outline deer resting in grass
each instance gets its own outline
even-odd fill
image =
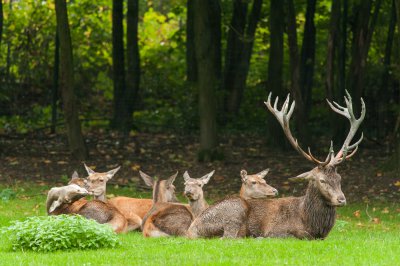
[[[306,152],[300,147],[297,141],[292,135],[289,125],[289,121],[295,106],[295,101],[289,107],[289,94],[280,111],[277,107],[278,99],[277,97],[273,107],[271,104],[271,94],[269,95],[268,100],[265,104],[278,120],[286,136],[293,148],[309,161],[317,166],[309,171],[299,175],[292,179],[303,179],[309,182],[305,195],[301,197],[288,197],[276,199],[264,200],[251,199],[247,201],[249,207],[249,211],[247,223],[247,235],[255,237],[294,237],[302,239],[325,239],[334,225],[336,216],[336,207],[340,207],[346,205],[346,199],[341,189],[341,177],[337,172],[338,165],[355,154],[364,135],[361,134],[361,138],[352,145],[351,142],[365,116],[366,110],[363,99],[361,97],[361,104],[362,106],[360,118],[356,118],[353,112],[352,99],[346,90],[347,97],[345,97],[345,107],[341,106],[335,102],[332,103],[327,101],[331,109],[335,112],[347,118],[350,122],[350,128],[347,136],[341,148],[335,156],[332,143],[328,155],[325,161],[319,161],[311,154],[310,149]]]
[[[83,216],[86,218],[95,220],[99,223],[103,224],[106,223],[110,225],[116,233],[121,233],[126,232],[127,226],[127,221],[125,218],[112,204],[96,199],[89,201],[81,197],[83,196],[76,196],[72,198],[70,203],[65,202],[58,206],[53,211],[49,212],[49,215],[72,214],[78,214]],[[75,171],[68,185],[74,184],[75,185],[86,185],[88,180],[79,177]],[[47,201],[47,206],[52,206],[56,198],[51,196]],[[105,179],[108,177],[106,172],[102,174],[99,173],[95,176],[101,177]]]
[[[245,235],[247,215],[248,215],[248,205],[246,200],[263,198],[276,196],[278,192],[276,189],[267,184],[264,179],[270,170],[267,169],[257,174],[249,175],[244,169],[240,172],[242,183],[239,197],[229,197],[224,199],[209,207],[194,219],[187,232],[187,236],[190,238],[207,237],[213,237],[234,238]]]
[[[70,184],[70,185],[59,187],[54,187],[50,189],[47,196],[46,205],[47,212],[48,214],[52,212],[63,204],[66,203],[71,203],[81,198],[91,194],[86,189],[75,184]]]
[[[205,200],[202,188],[206,184],[207,184],[214,173],[214,171],[200,178],[191,178],[186,170],[183,176],[185,181],[185,188],[184,193],[189,201],[189,205],[173,203],[155,202],[150,211],[146,215],[143,220],[142,227],[143,235],[146,237],[177,236],[185,236],[188,229],[194,218],[204,211],[209,205]]]
[[[143,172],[139,171],[141,178],[145,181],[146,185],[153,188],[153,199],[146,199],[136,198],[122,197],[122,196],[109,199],[108,201],[116,207],[124,216],[128,222],[128,231],[139,229],[142,223],[142,219],[148,212],[152,208],[153,202],[178,202],[178,201],[175,195],[175,187],[173,183],[178,173],[175,174],[165,180],[160,180],[156,181],[151,177]]]

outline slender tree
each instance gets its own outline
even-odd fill
[[[200,135],[200,144],[199,159],[208,161],[213,159],[217,146],[216,100],[216,90],[218,87],[221,70],[220,61],[220,39],[221,13],[219,1],[209,0],[193,0],[193,8],[196,10],[194,18],[194,41],[196,54],[197,72],[197,86],[199,94]]]
[[[394,164],[397,169],[397,173],[399,173],[400,171],[400,131],[397,127],[397,132],[395,129],[396,147],[395,147]],[[398,33],[397,35],[398,47],[400,47],[400,0],[395,0],[396,8],[397,28]],[[398,127],[400,124],[400,113],[398,113],[397,122]],[[400,71],[400,64],[398,61],[397,63],[397,69],[399,69]],[[400,96],[398,96],[397,103],[400,104]]]
[[[126,82],[125,77],[124,54],[123,31],[123,0],[113,0],[112,13],[112,46],[113,68],[114,102],[114,114],[112,122],[111,127],[121,132],[125,133],[129,130],[130,122],[128,100],[125,96],[126,96]]]
[[[59,64],[60,66],[59,59],[59,52],[60,48],[58,31],[56,29],[55,40],[54,63],[53,72],[53,80],[52,93],[51,91],[52,97],[52,101],[51,106],[52,110],[51,123],[51,132],[53,135],[56,131],[57,117],[57,106],[58,96],[59,76]]]
[[[87,151],[83,139],[80,122],[78,116],[78,112],[77,101],[74,89],[73,64],[73,59],[71,39],[68,18],[67,8],[65,0],[55,0],[57,28],[60,44],[60,80],[59,84],[61,89],[62,95],[64,115],[66,124],[68,140],[71,153],[73,158],[79,160],[84,160],[87,156]]]
[[[227,113],[226,117],[232,117],[238,113],[246,84],[247,75],[249,70],[250,62],[254,40],[255,31],[261,14],[262,0],[253,0],[250,12],[248,12],[249,1],[235,0],[233,3],[233,14],[229,29],[227,46],[225,60],[225,68],[223,80],[223,88],[225,95],[225,112]]]
[[[195,11],[193,6],[194,4],[194,0],[188,0],[187,3],[187,10],[186,33],[186,69],[187,81],[192,84],[196,82],[197,80],[197,67],[195,50],[194,35],[194,21]]]
[[[354,16],[355,22],[352,29],[353,34],[350,71],[349,78],[349,87],[352,93],[355,103],[356,112],[359,111],[360,103],[360,99],[363,93],[364,82],[364,72],[369,49],[381,4],[382,0],[375,0],[375,8],[373,14],[372,11],[373,1],[371,0],[358,1],[354,6]]]
[[[140,59],[138,41],[138,24],[139,4],[139,0],[128,0],[127,21],[127,90],[126,96],[128,103],[127,102],[129,109],[127,122],[130,129],[131,128],[130,124],[132,123],[132,113],[133,113],[138,94],[140,81]]]
[[[284,1],[278,0],[271,0],[270,5],[270,22],[269,26],[270,30],[270,44],[268,68],[267,92],[270,91],[274,95],[283,97],[286,93],[283,89],[283,44],[284,22]],[[286,147],[286,141],[283,137],[280,126],[274,117],[268,114],[268,137],[267,139],[269,144],[278,148]]]

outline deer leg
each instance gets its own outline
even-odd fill
[[[135,215],[134,216],[127,218],[128,225],[127,230],[128,231],[133,231],[141,228],[142,220],[139,216]]]

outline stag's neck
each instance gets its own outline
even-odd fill
[[[202,213],[205,209],[209,207],[208,203],[205,201],[204,197],[202,197],[197,200],[190,200],[189,203],[190,206],[193,214],[196,217]]]
[[[307,230],[311,238],[318,239],[322,239],[326,237],[329,233],[334,225],[336,216],[336,208],[329,205],[322,195],[317,187],[316,188],[312,181],[311,181],[308,186],[306,194],[303,199],[303,219],[305,223]]]

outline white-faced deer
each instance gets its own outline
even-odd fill
[[[128,222],[128,231],[139,229],[142,223],[142,220],[152,207],[153,203],[158,202],[178,202],[178,201],[175,195],[175,187],[173,183],[178,173],[178,172],[165,180],[155,180],[150,176],[140,171],[139,172],[146,185],[153,188],[153,199],[146,199],[136,198],[122,197],[122,196],[109,199],[108,203],[109,202],[112,204],[124,215]]]
[[[245,235],[246,223],[248,211],[248,206],[245,200],[253,199],[257,199],[276,196],[278,192],[276,189],[268,185],[264,179],[270,170],[267,169],[257,174],[249,175],[244,169],[240,172],[242,183],[240,191],[240,197],[228,197],[220,201],[203,211],[199,216],[194,219],[187,232],[187,236],[190,238],[207,237],[215,237],[234,238]]]
[[[346,205],[346,200],[341,188],[341,177],[337,172],[337,166],[355,154],[361,141],[363,136],[354,144],[350,144],[359,127],[365,116],[366,111],[364,102],[361,98],[362,109],[360,118],[356,119],[353,112],[352,101],[348,91],[345,100],[346,107],[343,107],[336,103],[328,103],[332,110],[337,113],[346,117],[350,122],[350,129],[346,138],[339,152],[335,156],[331,142],[331,145],[329,153],[325,161],[319,161],[311,154],[310,149],[306,152],[300,147],[296,139],[292,136],[289,125],[289,121],[295,106],[295,101],[289,106],[289,94],[281,110],[277,109],[278,97],[275,101],[273,108],[271,104],[271,94],[269,95],[268,100],[265,104],[274,115],[282,127],[285,134],[292,146],[303,156],[308,160],[317,165],[315,168],[294,178],[295,179],[304,179],[309,181],[305,196],[299,197],[289,197],[277,199],[265,200],[248,200],[249,208],[249,212],[247,230],[247,235],[255,237],[291,237],[313,239],[324,239],[329,233],[334,225],[336,216],[336,207],[340,207]]]
[[[86,218],[95,220],[99,223],[103,224],[106,223],[110,225],[116,233],[121,233],[126,232],[127,225],[127,221],[123,215],[111,204],[104,202],[100,200],[93,200],[89,201],[81,196],[76,195],[70,199],[70,203],[66,202],[59,205],[55,207],[53,211],[47,211],[49,215],[72,214],[78,214],[83,216]],[[74,172],[73,176],[69,183],[69,186],[74,185],[86,185],[86,180],[82,178],[79,178],[78,174]],[[53,202],[57,200],[54,196],[49,193],[47,201],[47,206],[52,206],[53,206]]]
[[[75,184],[68,184],[70,185],[59,187],[54,187],[50,189],[47,196],[46,205],[47,212],[48,214],[52,212],[63,204],[66,203],[71,203],[81,198],[91,194],[91,193],[86,190],[86,189]]]
[[[149,212],[143,220],[142,227],[143,234],[145,237],[176,236],[182,236],[186,235],[187,230],[195,217],[198,215],[208,207],[208,205],[204,198],[202,187],[207,184],[214,173],[214,170],[208,174],[200,178],[191,178],[187,172],[184,173],[185,187],[184,193],[189,201],[189,206],[182,204],[159,202],[154,204]]]

